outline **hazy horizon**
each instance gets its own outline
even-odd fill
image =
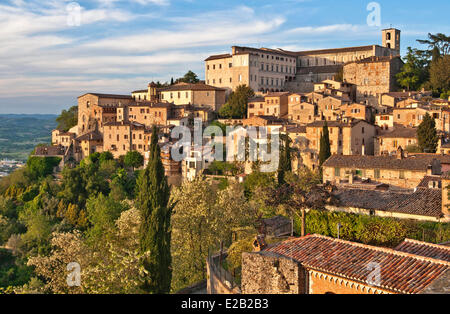
[[[133,90],[144,89],[151,80],[165,82],[181,76],[189,70],[196,72],[200,79],[204,79],[204,59],[213,54],[230,53],[232,45],[246,45],[256,47],[281,48],[295,51],[377,44],[381,46],[381,28],[396,27],[402,31],[401,47],[403,56],[408,46],[421,47],[415,39],[425,39],[428,33],[450,33],[450,26],[442,23],[448,19],[450,3],[444,0],[434,1],[431,6],[424,6],[420,0],[410,0],[406,7],[402,1],[378,1],[381,8],[381,25],[369,26],[367,22],[368,11],[367,6],[371,1],[351,0],[343,2],[328,0],[281,0],[274,3],[268,0],[228,1],[224,2],[192,0],[88,0],[78,1],[30,0],[26,1],[8,0],[0,5],[0,39],[3,44],[0,52],[0,113],[33,113],[58,114],[61,110],[77,104],[77,96],[90,92],[128,94]],[[73,6],[78,7],[80,20],[72,20]]]

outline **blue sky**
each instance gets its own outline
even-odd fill
[[[208,0],[133,0],[129,1],[113,0],[70,1],[60,0],[0,0],[0,104],[0,113],[58,113],[63,109],[76,104],[76,97],[87,92],[120,93],[129,94],[132,90],[143,89],[152,80],[169,81],[171,77],[177,78],[189,70],[196,72],[200,78],[204,77],[203,61],[208,55],[230,52],[231,45],[243,45],[300,50],[331,48],[371,44],[381,44],[381,29],[392,26],[402,30],[402,53],[410,46],[419,47],[415,40],[419,38],[425,38],[428,32],[450,34],[450,25],[448,15],[450,11],[450,0],[441,0],[425,2],[417,0],[401,1],[377,1],[381,9],[381,26],[367,26],[368,5],[371,1],[353,0],[343,1],[321,0]]]

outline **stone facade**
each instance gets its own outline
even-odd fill
[[[289,91],[294,92],[309,92],[313,90],[315,82],[333,79],[346,63],[371,57],[398,56],[400,51],[400,31],[392,29],[382,31],[382,40],[383,46],[375,45],[355,47],[294,52],[280,49],[256,48],[233,46],[231,54],[214,55],[205,60],[205,73],[206,83],[232,91],[238,86],[244,84],[259,92]],[[387,34],[399,39],[397,40],[387,40]]]
[[[242,266],[242,284],[241,288],[243,294],[306,294],[306,270],[295,261],[273,255],[261,253],[260,254],[250,253],[243,253]]]
[[[259,49],[246,47],[232,46],[232,54],[219,55],[211,56],[205,60],[205,77],[206,83],[219,87],[226,88],[230,91],[235,90],[238,85],[246,85],[250,87],[255,91],[264,92],[273,92],[285,90],[285,85],[286,81],[294,78],[297,66],[296,63],[296,57],[289,53],[278,50],[268,49]]]
[[[379,99],[382,94],[395,91],[397,88],[395,75],[400,72],[403,65],[403,63],[400,57],[372,57],[356,61],[350,62],[344,65],[344,81],[357,85],[356,100],[358,102],[365,102],[369,104],[378,104]]]

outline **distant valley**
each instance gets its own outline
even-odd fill
[[[0,114],[0,159],[10,159],[20,161],[26,161],[29,155],[33,150],[36,145],[51,142],[51,131],[56,128],[57,124],[56,119],[58,115],[26,115]]]

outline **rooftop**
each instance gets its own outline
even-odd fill
[[[134,98],[130,95],[124,95],[110,94],[92,93],[87,93],[83,95],[78,97],[79,98],[80,98],[87,95],[92,95],[96,96],[100,98],[104,98],[119,99],[132,99]]]
[[[398,159],[397,156],[373,156],[351,155],[333,155],[324,163],[324,167],[344,168],[363,169],[391,169],[402,170],[423,171],[427,170],[428,166],[432,164],[434,160],[438,160],[442,164],[450,164],[450,155],[426,154],[418,154],[414,155],[410,155],[402,159]]]
[[[431,284],[445,275],[450,266],[449,262],[434,259],[402,252],[390,249],[377,247],[335,239],[319,235],[310,235],[305,237],[292,239],[272,245],[259,254],[271,253],[293,259],[308,268],[332,274],[369,285],[374,285],[369,280],[372,270],[368,265],[372,262],[379,263],[381,272],[380,283],[376,287],[399,293],[411,294],[420,293]]]
[[[410,239],[406,239],[396,247],[395,250],[412,254],[450,262],[450,247],[442,245],[437,244],[433,244]]]
[[[415,128],[400,127],[396,127],[393,131],[382,134],[377,137],[381,138],[417,138],[417,129]]]
[[[216,87],[209,85],[199,83],[195,84],[182,83],[178,84],[177,84],[166,87],[160,89],[161,92],[174,91],[185,91],[189,90],[200,91],[224,91],[224,89]]]
[[[361,189],[343,188],[339,188],[334,194],[339,201],[339,206],[365,209],[407,214],[421,216],[440,218],[442,215],[442,191],[439,189],[418,188],[415,192],[401,192],[385,191]]]
[[[63,156],[65,153],[65,149],[63,146],[59,145],[57,146],[40,146],[36,147],[34,155],[37,156]]]

